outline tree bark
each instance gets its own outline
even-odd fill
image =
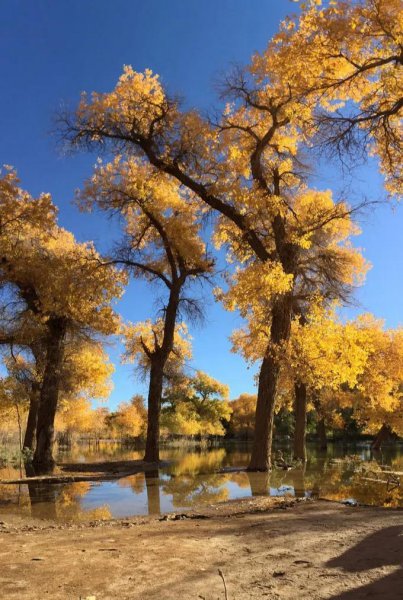
[[[319,401],[318,395],[313,395],[313,404],[315,408],[316,414],[316,432],[318,437],[320,450],[327,450],[326,422],[321,409],[320,399]]]
[[[372,444],[372,449],[376,450],[380,449],[383,443],[389,440],[392,434],[392,430],[391,429],[388,425],[384,424],[383,424],[378,433]]]
[[[305,462],[307,457],[306,454],[306,433],[307,411],[307,392],[305,384],[300,382],[296,382],[294,387],[295,391],[295,418],[294,441],[293,451],[294,459],[301,460]]]
[[[163,381],[165,361],[158,356],[152,358],[150,376],[148,398],[147,428],[146,447],[144,461],[149,462],[159,462],[159,457],[160,422],[160,415],[161,401],[163,386]]]
[[[326,428],[325,421],[323,417],[318,416],[317,424],[316,426],[317,434],[319,441],[319,446],[320,450],[327,450],[327,443]]]
[[[151,365],[150,374],[148,400],[147,429],[146,448],[144,458],[144,462],[159,462],[160,416],[160,412],[163,386],[164,372],[166,363],[173,348],[175,328],[179,302],[179,298],[181,286],[181,282],[176,282],[176,285],[172,285],[168,302],[165,313],[164,331],[162,344],[150,356]]]
[[[276,346],[287,340],[290,334],[291,318],[291,296],[283,295],[274,303],[271,313],[272,320],[270,334],[270,341],[260,369],[255,419],[255,431],[251,457],[248,470],[253,471],[269,471],[271,467],[271,453],[273,434],[273,425],[277,384],[280,366],[279,361],[275,354]]]
[[[55,317],[48,320],[48,334],[46,348],[46,357],[43,380],[40,392],[37,422],[36,443],[36,448],[33,460],[34,469],[38,473],[45,473],[51,471],[55,464],[52,453],[54,440],[54,423],[58,402],[60,382],[60,376],[64,350],[64,343],[66,331],[66,323],[64,319]]]
[[[39,403],[40,387],[38,383],[34,382],[31,389],[29,410],[24,438],[23,447],[33,451],[34,449],[35,436],[36,432]]]

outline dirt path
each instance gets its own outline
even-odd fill
[[[263,599],[276,600],[359,600],[364,599],[403,600],[403,511],[371,508],[353,508],[327,502],[286,502],[279,500],[257,498],[210,508],[202,513],[193,513],[194,518],[160,520],[147,517],[102,524],[64,527],[0,516],[0,597],[5,600],[77,600],[94,596],[98,600],[188,600],[225,600],[224,579],[227,587],[227,600]]]

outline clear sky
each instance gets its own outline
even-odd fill
[[[234,62],[246,63],[254,51],[263,49],[285,15],[296,10],[296,5],[286,0],[2,0],[0,16],[0,164],[9,164],[17,168],[24,187],[35,195],[43,191],[50,191],[59,209],[60,224],[73,231],[79,241],[93,239],[100,249],[107,249],[113,242],[114,228],[100,216],[81,215],[72,203],[74,191],[90,173],[96,157],[88,155],[63,156],[52,134],[54,116],[61,104],[76,106],[81,91],[108,91],[113,88],[125,63],[137,70],[151,69],[160,75],[168,90],[182,95],[188,105],[207,109],[215,103],[214,80]],[[402,323],[403,269],[402,237],[403,213],[381,205],[363,219],[363,233],[357,241],[373,265],[365,285],[356,295],[361,306],[351,312],[371,311],[392,328]],[[230,353],[229,333],[240,323],[236,315],[225,313],[206,292],[206,321],[202,328],[192,329],[194,348],[193,365],[230,385],[232,397],[254,390],[253,369],[248,369],[241,358]],[[130,285],[118,309],[126,320],[137,321],[153,315],[154,294],[143,284],[137,282]],[[132,367],[119,365],[119,347],[110,347],[110,354],[116,365],[111,407],[137,392],[144,392],[144,384],[137,382],[132,373]],[[354,195],[381,198],[382,190],[375,165],[371,164],[354,174],[352,188]],[[340,175],[331,168],[322,168],[316,179],[317,187],[340,188]]]

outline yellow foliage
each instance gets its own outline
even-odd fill
[[[255,418],[256,402],[256,395],[248,394],[244,393],[230,403],[232,411],[231,422],[231,430],[237,435],[249,436],[253,435]]]
[[[135,362],[141,370],[148,370],[150,365],[150,356],[159,350],[163,342],[164,328],[164,321],[160,319],[154,322],[149,320],[135,324],[126,325],[123,329],[124,339],[126,348],[124,360],[129,363]],[[190,337],[185,323],[178,323],[175,328],[173,349],[169,356],[166,370],[176,370],[182,366],[185,362],[191,358],[191,346]]]
[[[144,406],[144,399],[140,396],[134,396],[129,403],[120,403],[114,417],[113,422],[113,426],[117,428],[121,436],[138,437],[145,433],[147,416],[147,412]]]
[[[18,180],[13,171],[0,179],[0,201],[4,209],[2,213],[3,225],[0,231],[0,250],[2,258],[0,278],[3,283],[16,285],[20,295],[28,304],[28,308],[40,323],[46,323],[50,317],[58,317],[66,319],[71,325],[88,327],[103,334],[115,333],[118,325],[118,319],[111,306],[112,302],[121,295],[126,278],[124,274],[110,267],[101,267],[99,255],[91,243],[78,243],[72,234],[57,226],[55,219],[55,211],[49,195],[43,195],[37,200],[32,199],[27,192],[22,192],[17,186]]]
[[[162,411],[162,426],[172,433],[180,435],[216,435],[221,436],[225,434],[223,421],[229,421],[232,410],[228,402],[229,388],[202,371],[197,371],[194,377],[188,378],[180,378],[179,382],[173,382],[166,392],[164,399],[165,406]]]

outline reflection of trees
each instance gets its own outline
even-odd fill
[[[128,488],[130,487],[136,495],[140,494],[144,491],[145,481],[145,476],[143,471],[139,473],[122,478],[117,481],[119,487]]]
[[[218,470],[222,467],[226,454],[226,450],[224,448],[220,448],[201,453],[195,452],[189,452],[174,464],[171,469],[172,476],[187,475],[194,475],[200,473],[210,473]]]
[[[145,478],[147,493],[148,515],[156,514],[160,514],[161,511],[160,506],[160,485],[159,474],[158,470],[147,472],[145,474]]]
[[[171,467],[171,478],[162,484],[163,493],[172,495],[173,499],[173,503],[175,507],[186,506],[223,501],[228,499],[228,490],[222,486],[229,480],[229,474],[213,472],[221,468],[226,455],[226,450],[221,448],[202,453],[189,453]]]
[[[31,513],[32,517],[40,518],[57,519],[56,503],[58,492],[60,487],[56,484],[51,485],[40,482],[29,482],[28,485],[29,496],[31,505]]]
[[[305,480],[306,462],[304,465],[299,468],[294,470],[292,479],[293,483],[294,491],[296,498],[304,498],[306,491],[305,484]]]
[[[247,474],[251,491],[252,496],[266,496],[270,495],[270,473],[264,472],[249,472],[248,470]]]
[[[233,450],[226,455],[225,460],[223,465],[227,466],[242,467],[248,465],[250,458],[250,451],[246,450]]]
[[[26,492],[26,485],[18,485],[0,484],[0,508],[2,512],[10,509],[13,513],[18,506],[18,513],[29,515],[30,513],[30,505],[29,498]]]
[[[387,485],[388,471],[382,471],[376,462],[365,462],[357,460],[346,460],[339,464],[327,463],[322,472],[316,474],[317,480],[314,488],[319,496],[338,501],[351,498],[362,504],[396,507],[403,506],[403,489],[401,480],[399,486]]]
[[[228,452],[222,448],[215,448],[209,451],[184,453],[184,448],[164,450],[167,458],[175,459],[174,465],[160,469],[160,480],[157,473],[138,473],[116,481],[118,486],[130,488],[136,494],[147,494],[148,512],[154,514],[160,511],[161,493],[171,496],[174,507],[189,507],[226,500],[229,496],[229,483],[234,483],[246,492],[242,495],[248,496],[250,488],[252,495],[269,495],[269,486],[287,493],[287,487],[294,489],[297,496],[305,495],[305,490],[317,496],[339,501],[352,498],[363,504],[397,507],[403,505],[403,481],[399,487],[387,486],[388,471],[381,470],[387,462],[392,471],[403,472],[403,456],[398,454],[399,449],[386,447],[382,455],[377,456],[378,461],[363,461],[356,457],[341,459],[324,458],[316,453],[311,453],[305,471],[300,468],[294,468],[288,471],[275,468],[270,475],[270,482],[265,474],[241,471],[223,473],[217,472],[224,465],[245,465],[247,453],[242,451]],[[85,498],[94,484],[83,482],[67,484],[47,484],[39,482],[30,482],[29,484],[13,485],[0,485],[0,508],[40,518],[67,521],[80,521],[111,518],[109,506],[102,506],[93,510],[84,510]],[[18,478],[19,472],[10,468],[2,472],[3,477]],[[340,447],[335,451],[340,457]],[[361,448],[360,455],[366,456]],[[28,467],[27,475],[31,474]]]
[[[72,445],[67,452],[59,449],[57,455],[57,459],[63,462],[82,462],[102,461],[108,459],[131,460],[141,460],[143,456],[143,452],[125,447],[119,442],[104,442],[100,441],[96,443],[90,440],[87,444],[82,442]]]
[[[90,510],[83,509],[81,505],[82,500],[89,491],[92,485],[88,482],[78,482],[70,484],[51,484],[35,481],[28,483],[28,488],[31,505],[31,515],[36,518],[69,521],[103,520],[111,518],[111,513],[110,508],[106,505]]]
[[[250,482],[248,474],[246,471],[237,471],[239,472],[234,472],[230,474],[230,480],[235,483],[241,488],[250,488]]]
[[[213,503],[227,500],[229,492],[227,488],[223,487],[225,483],[230,479],[229,474],[221,474],[213,473],[202,475],[185,475],[178,477],[173,477],[168,481],[163,483],[162,487],[163,493],[172,495],[173,499],[173,505],[176,507],[191,507],[200,504]]]

